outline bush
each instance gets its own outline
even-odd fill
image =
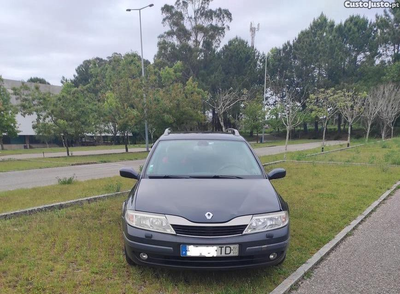
[[[58,184],[63,185],[67,185],[72,184],[76,181],[76,177],[74,173],[74,175],[70,177],[58,178],[57,176]]]

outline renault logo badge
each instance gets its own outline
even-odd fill
[[[210,220],[213,216],[214,215],[210,212],[207,212],[205,215],[208,220]]]

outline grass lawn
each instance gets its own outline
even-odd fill
[[[134,152],[130,153],[125,153],[109,154],[99,155],[77,156],[66,157],[48,158],[37,158],[26,160],[4,160],[0,161],[0,172],[24,170],[43,168],[58,167],[74,165],[79,164],[102,163],[122,161],[130,160],[134,160],[145,159],[149,153],[146,152]]]
[[[178,293],[266,293],[273,289],[325,244],[400,178],[400,168],[394,167],[389,168],[329,165],[306,163],[284,163],[279,165],[287,169],[288,174],[285,179],[273,181],[275,187],[290,205],[291,231],[291,241],[287,258],[284,264],[279,267],[229,272],[207,272],[175,271],[142,267],[130,267],[124,262],[123,245],[120,224],[120,210],[124,196],[56,211],[52,211],[0,221],[0,286],[3,293]],[[275,167],[269,165],[268,170]]]
[[[280,146],[285,145],[285,140],[275,140],[273,141],[268,141],[264,143],[251,143],[251,146],[254,148],[258,148],[276,146]],[[322,140],[310,139],[296,139],[294,140],[290,140],[288,143],[289,145],[300,144],[316,142],[318,142]]]
[[[67,185],[53,185],[42,187],[38,187],[27,189],[20,189],[0,192],[0,213],[18,210],[48,204],[76,199],[110,193],[129,190],[135,181],[117,176],[108,178],[98,179],[83,181],[75,181],[71,184]]]
[[[286,159],[291,160],[300,160],[306,158],[305,156],[311,154],[320,153],[321,151],[321,147],[317,147],[319,148],[310,149],[301,151],[287,152]],[[280,154],[261,156],[260,159],[263,163],[271,162],[275,161],[282,160],[284,159],[284,155],[285,154],[281,153]],[[339,144],[341,145],[325,146],[325,151],[327,151],[339,149],[346,147],[346,144]],[[308,156],[307,159],[308,161]]]
[[[45,152],[46,153],[65,152],[66,155],[66,148],[62,147],[51,147],[49,148],[42,148],[28,149],[6,150],[0,150],[0,156],[19,154],[28,154],[41,153]],[[101,150],[105,150],[124,149],[126,145],[103,145],[99,146],[86,146],[74,147],[70,147],[70,152],[81,151]],[[145,148],[145,144],[136,144],[134,145],[128,145],[129,148]]]
[[[364,163],[386,165],[400,165],[400,138],[395,138],[392,140],[382,141],[343,151],[325,154],[321,154],[321,155],[303,158],[299,160],[318,161],[341,162],[354,163]]]
[[[384,153],[378,146],[382,143],[376,139],[371,139],[369,143],[365,146],[361,146],[347,150],[331,153],[325,154],[321,153],[321,147],[316,148],[302,151],[288,152],[285,159],[292,160],[317,161],[334,161],[332,160],[321,160],[321,158],[326,157],[330,158],[330,156],[339,158],[335,161],[344,162],[351,162],[343,158],[347,156],[343,156],[341,159],[342,154],[346,154],[348,152],[352,152],[356,153],[361,152],[360,150],[366,148],[365,157],[370,150],[374,150],[378,153],[382,153],[380,156]],[[260,157],[261,161],[265,163],[276,161],[284,159],[284,153],[273,155],[269,155]],[[346,147],[346,143],[344,144],[329,146],[325,146],[325,151],[328,151],[345,148]],[[365,145],[365,139],[355,139],[351,141],[351,146],[361,145],[359,144]],[[315,156],[306,156],[311,154],[315,154],[320,153],[322,154]],[[400,140],[399,138],[394,140]]]

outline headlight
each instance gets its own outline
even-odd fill
[[[287,211],[284,211],[280,212],[261,215],[257,215],[253,216],[249,224],[246,229],[245,228],[244,234],[251,233],[266,231],[283,227],[288,224],[289,220],[289,217]]]
[[[175,232],[168,222],[168,221],[164,215],[155,214],[139,212],[133,211],[128,209],[125,214],[125,219],[129,225],[142,229],[147,230],[160,232],[164,233],[175,234]]]

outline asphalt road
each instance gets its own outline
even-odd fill
[[[110,163],[83,165],[40,169],[22,171],[4,172],[0,172],[0,191],[12,190],[22,188],[28,188],[57,184],[57,178],[70,177],[74,175],[79,181],[109,177],[119,175],[119,169],[123,167],[132,167],[138,171],[140,166],[144,164],[145,160],[137,160],[135,161],[125,161]],[[284,152],[284,146],[277,146],[273,147],[266,147],[254,149],[258,156],[270,155],[282,153]],[[288,145],[288,151],[295,151],[311,149],[321,146],[319,142],[313,142],[311,143]],[[332,141],[327,144],[332,145],[344,144],[343,141]]]
[[[338,293],[391,293],[396,294],[400,293],[400,216],[399,212],[400,208],[400,189],[395,194],[384,203],[364,222],[329,255],[313,272],[311,278],[302,281],[298,289],[290,293],[302,294],[325,293],[323,294]]]
[[[48,152],[50,153],[45,153],[43,157],[43,153],[22,154],[8,155],[0,156],[0,161],[3,160],[7,160],[11,159],[20,160],[26,159],[41,158],[46,157],[44,158],[64,157],[66,156],[66,152],[54,152],[52,153]],[[74,156],[95,155],[97,155],[123,153],[125,152],[125,149],[109,149],[105,150],[99,150],[77,151],[70,151],[72,152]],[[144,148],[131,148],[130,147],[129,152],[143,152],[147,150]]]

